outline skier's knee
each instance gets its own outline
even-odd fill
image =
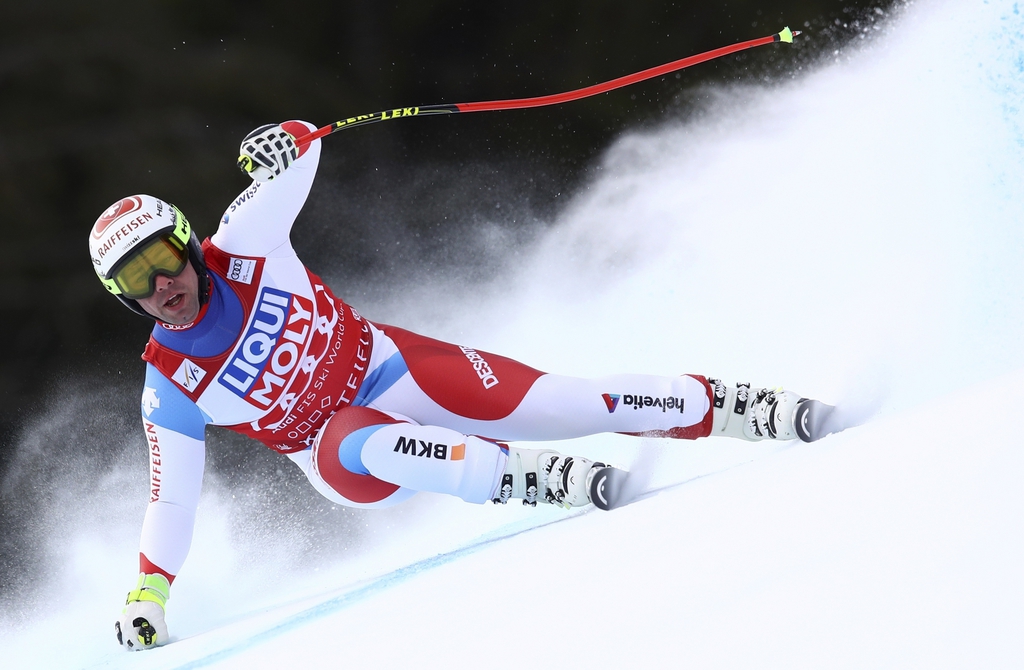
[[[310,466],[306,473],[316,489],[326,497],[336,503],[357,507],[386,507],[406,499],[416,492],[402,489],[398,484],[375,477],[363,464],[361,458],[362,450],[368,438],[377,431],[400,422],[387,414],[364,407],[349,407],[339,411],[330,418],[318,435],[313,445]]]

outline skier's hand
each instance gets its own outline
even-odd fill
[[[169,584],[166,578],[158,574],[149,575],[140,574],[139,581],[135,590],[129,592],[125,608],[115,626],[115,631],[118,642],[130,651],[145,650],[166,643],[169,639],[164,617],[164,606],[169,596]]]
[[[128,603],[119,620],[115,624],[115,630],[118,641],[129,651],[138,651],[148,649],[167,642],[168,635],[164,617],[164,609],[160,604],[150,601],[137,601]]]
[[[238,162],[238,168],[258,182],[270,181],[287,169],[298,156],[298,151],[293,136],[283,129],[280,124],[268,124],[253,131],[246,136],[240,146]]]

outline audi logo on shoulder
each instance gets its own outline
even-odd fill
[[[227,276],[229,280],[241,283],[251,284],[255,274],[256,264],[256,260],[232,257],[229,262]]]

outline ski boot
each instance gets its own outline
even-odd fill
[[[522,499],[524,505],[536,506],[537,502],[547,503],[567,508],[580,507],[593,503],[600,509],[611,509],[620,503],[621,491],[628,472],[583,458],[568,456],[552,451],[524,449],[503,446],[508,452],[508,460],[498,488],[491,502],[505,504],[512,498]]]
[[[793,392],[780,389],[751,388],[750,384],[737,383],[732,389],[719,380],[709,378],[713,393],[714,424],[711,434],[755,441],[766,439],[789,440],[798,438],[805,442],[813,442],[834,431],[829,424],[829,418],[835,408],[815,400],[803,398]]]

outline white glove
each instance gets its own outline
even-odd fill
[[[164,605],[169,595],[169,584],[166,578],[159,574],[149,575],[142,573],[137,588],[128,594],[126,605],[118,621],[115,622],[115,630],[118,642],[124,646],[126,650],[133,651],[145,650],[165,643],[169,640],[164,615]]]
[[[168,636],[166,625],[164,619],[164,608],[156,602],[148,601],[136,601],[127,605],[119,621],[114,624],[118,640],[129,651],[138,651],[151,648],[167,642]]]
[[[260,182],[270,181],[287,169],[298,156],[298,151],[293,136],[283,129],[280,124],[268,124],[253,131],[244,138],[240,146],[238,162],[238,167],[255,181]]]

